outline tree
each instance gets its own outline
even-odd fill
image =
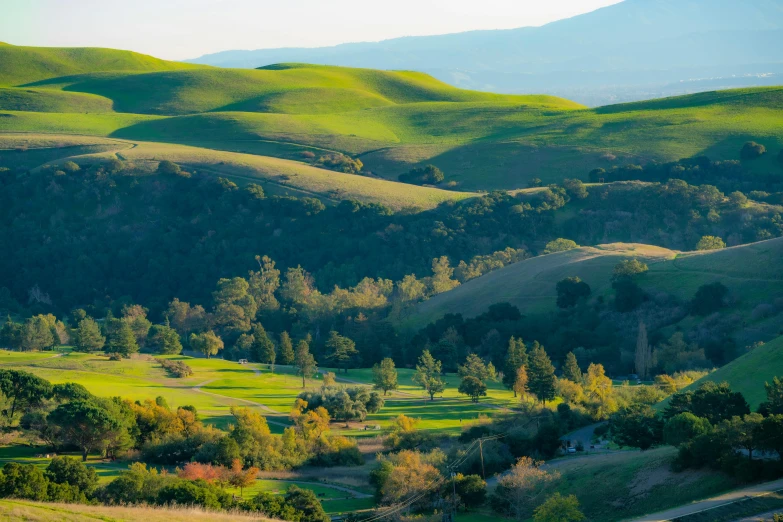
[[[256,480],[258,476],[259,470],[257,467],[249,467],[247,470],[243,469],[242,462],[238,459],[233,459],[231,466],[227,471],[226,482],[232,486],[240,489],[240,497],[243,496],[243,488],[252,485]]]
[[[568,239],[558,238],[546,244],[543,254],[549,254],[566,251],[578,248],[580,246],[573,241]]]
[[[772,451],[777,452],[779,459],[783,457],[783,415],[779,414],[773,414],[765,417],[758,429],[759,448]]]
[[[176,330],[166,325],[153,325],[150,331],[149,341],[152,347],[154,347],[156,352],[162,354],[180,354],[183,348],[180,339],[180,337]]]
[[[531,353],[527,370],[528,374],[528,388],[543,404],[548,400],[553,400],[555,396],[555,369],[544,348],[544,347],[535,342]]]
[[[404,183],[408,183],[420,185],[428,184],[433,185],[438,184],[444,181],[445,177],[444,173],[437,167],[433,165],[427,165],[423,167],[416,167],[410,170],[409,172],[399,175],[398,180]]]
[[[612,278],[615,280],[625,277],[632,277],[644,273],[648,271],[648,266],[644,263],[635,258],[628,260],[624,260],[614,266]]]
[[[691,311],[694,315],[703,316],[709,315],[719,310],[725,306],[725,300],[728,294],[728,289],[721,283],[717,281],[712,283],[703,285],[698,289],[691,302]]]
[[[253,296],[249,293],[250,287],[248,282],[239,276],[229,279],[223,278],[218,280],[217,288],[213,293],[213,298],[215,305],[215,323],[226,332],[234,334],[248,331],[257,312],[258,306]]]
[[[374,389],[382,390],[385,397],[388,391],[397,389],[398,385],[398,377],[394,362],[391,358],[384,358],[379,364],[375,364],[372,369],[373,375]]]
[[[194,350],[204,354],[209,359],[211,355],[215,355],[224,348],[224,344],[221,338],[217,336],[212,330],[199,334],[191,334],[189,341],[190,347]]]
[[[744,160],[749,160],[757,158],[761,156],[766,153],[766,149],[764,145],[757,143],[754,141],[749,141],[744,143],[740,151],[740,158]]]
[[[753,452],[762,444],[760,436],[762,424],[764,419],[759,413],[751,413],[741,417],[737,416],[723,420],[717,428],[717,432],[724,437],[724,440],[733,448],[739,447],[747,451],[749,460],[753,460]]]
[[[528,364],[528,358],[526,346],[522,339],[517,339],[512,336],[509,341],[508,348],[503,367],[503,377],[502,381],[505,387],[513,390],[517,379],[517,373],[519,368]],[[515,395],[516,398],[516,390]]]
[[[123,357],[128,357],[132,354],[138,352],[139,348],[136,337],[128,322],[126,321],[117,321],[117,327],[109,336],[109,341],[107,347],[107,352],[119,354]]]
[[[464,475],[458,472],[454,477],[454,484],[453,486],[456,491],[457,495],[466,508],[472,508],[480,506],[484,504],[486,498],[487,488],[486,482],[478,475]],[[449,484],[447,483],[443,486],[448,489]]]
[[[289,333],[285,331],[280,334],[279,351],[279,363],[285,365],[292,365],[295,360],[295,354]]]
[[[4,465],[0,474],[0,497],[9,497],[23,499],[37,500],[41,501],[47,499],[48,481],[43,471],[34,465],[26,465],[13,462],[9,462]]]
[[[322,375],[322,388],[327,388],[336,385],[336,376],[334,372],[324,372]]]
[[[280,305],[275,295],[280,286],[280,270],[275,268],[275,262],[267,256],[256,256],[255,258],[259,265],[259,271],[251,271],[249,274],[248,283],[249,287],[248,291],[255,301],[259,311],[265,311],[270,312],[279,309]],[[292,364],[290,362],[282,364]]]
[[[563,377],[568,380],[575,383],[582,383],[582,373],[575,355],[573,352],[569,352],[566,356],[565,362],[563,368]]]
[[[469,375],[463,376],[463,378],[458,388],[459,393],[461,393],[470,396],[473,402],[478,402],[480,396],[486,396],[487,388],[486,384],[476,377]]]
[[[46,316],[41,315],[37,315],[25,321],[21,334],[21,349],[24,351],[37,351],[52,348],[55,344],[56,340],[52,330],[55,320],[49,321]]]
[[[148,310],[139,305],[124,305],[122,311],[122,320],[128,324],[133,332],[138,345],[143,346],[145,345],[148,334],[152,324],[147,318],[147,314]]]
[[[302,387],[306,387],[306,378],[310,378],[317,372],[317,364],[315,359],[309,350],[309,346],[306,340],[302,340],[297,344],[297,348],[295,354],[295,366],[297,370],[297,374],[302,376]]]
[[[259,323],[252,324],[252,333],[253,341],[250,348],[251,357],[254,361],[269,364],[271,369],[276,360],[276,350],[274,344],[267,334],[263,326]]]
[[[588,297],[591,293],[590,286],[578,277],[569,277],[560,281],[556,284],[557,300],[557,306],[561,308],[567,308],[576,305],[580,299]]]
[[[536,522],[579,522],[585,519],[584,513],[580,512],[578,498],[574,495],[562,496],[558,491],[551,496],[542,504],[535,509],[533,520]]]
[[[683,412],[672,417],[665,423],[663,431],[663,439],[665,443],[673,446],[678,447],[701,435],[708,433],[712,430],[712,427],[707,419],[697,417],[689,412]]]
[[[299,522],[330,522],[331,518],[325,512],[314,491],[307,489],[302,489],[293,484],[288,489],[285,495],[285,502],[293,508],[299,517]]]
[[[560,476],[557,471],[549,472],[541,468],[543,462],[535,461],[529,457],[521,457],[511,469],[498,480],[498,484],[491,500],[493,507],[505,514],[510,516],[517,520],[526,520],[530,518],[534,506],[553,489]]]
[[[640,448],[643,451],[660,443],[663,438],[663,422],[649,405],[633,404],[610,417],[609,426],[613,441],[621,446]]]
[[[94,468],[85,466],[83,462],[75,458],[58,456],[53,459],[47,467],[45,473],[48,479],[53,482],[59,484],[67,484],[76,487],[80,491],[88,494],[94,490],[98,483],[98,477]]]
[[[181,175],[182,172],[180,166],[168,160],[163,160],[158,163],[157,172],[158,174],[169,175]]]
[[[605,370],[602,365],[593,363],[589,366],[586,374],[584,378],[584,384],[585,394],[588,402],[586,406],[596,420],[606,418],[618,408],[613,396],[612,380],[605,375]]]
[[[630,277],[622,277],[612,281],[612,287],[615,291],[614,307],[618,312],[623,313],[631,312],[640,306],[644,300],[645,296],[645,292]]]
[[[459,281],[452,279],[454,269],[450,267],[448,258],[445,256],[440,256],[442,257],[433,259],[432,264],[432,270],[433,274],[431,278],[430,285],[431,294],[436,295],[451,290],[460,284]]]
[[[475,354],[471,353],[467,357],[464,365],[458,366],[458,374],[462,377],[472,376],[483,382],[488,381],[495,381],[497,377],[493,363],[486,364]]]
[[[520,366],[516,372],[515,380],[513,388],[515,398],[518,396],[525,397],[528,390],[528,386],[529,378],[527,373],[526,366]]]
[[[635,356],[635,365],[636,371],[640,379],[647,379],[650,371],[653,365],[652,356],[652,350],[648,341],[646,325],[641,321],[639,322]]]
[[[713,236],[703,236],[699,241],[696,246],[696,250],[704,251],[709,250],[716,250],[725,248],[726,246],[725,242],[719,237]]]
[[[96,321],[90,317],[86,317],[78,323],[75,339],[75,346],[76,351],[89,352],[101,350],[105,344],[106,338],[101,334],[100,327]]]
[[[587,198],[589,194],[584,184],[581,180],[575,179],[569,179],[567,178],[563,180],[563,187],[568,195],[573,198],[579,199],[583,199]]]
[[[708,381],[703,383],[694,391],[690,390],[677,393],[673,395],[664,411],[664,418],[670,418],[680,413],[687,412],[693,413],[695,416],[705,418],[714,426],[725,419],[729,419],[735,416],[743,416],[750,413],[749,405],[741,393],[732,391],[727,382],[717,383]]]
[[[24,411],[39,406],[53,394],[53,387],[48,381],[24,371],[0,369],[0,392],[11,405],[2,410],[2,415],[10,425],[19,411]]]
[[[765,382],[765,389],[767,400],[761,403],[758,409],[758,412],[765,416],[776,414],[783,414],[783,379],[774,376],[772,383]]]
[[[348,368],[353,366],[359,357],[359,353],[355,346],[355,343],[350,339],[339,334],[334,330],[329,333],[329,337],[326,342],[326,348],[330,350],[327,360],[331,360],[338,369],[342,368],[347,375]]]
[[[418,383],[430,396],[431,400],[434,400],[434,395],[445,391],[445,382],[441,379],[442,369],[442,365],[440,361],[434,359],[428,350],[425,349],[419,358],[413,378],[414,382]]]
[[[61,441],[66,444],[73,444],[82,450],[82,460],[86,462],[89,452],[102,447],[106,442],[111,432],[121,427],[122,423],[105,408],[90,400],[78,400],[60,405],[48,415],[48,421],[59,428]]]

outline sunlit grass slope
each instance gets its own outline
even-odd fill
[[[204,66],[167,61],[134,52],[101,48],[75,48],[29,47],[4,44],[0,46],[0,85],[19,85],[55,77],[101,71],[148,71],[203,68]]]
[[[609,295],[613,267],[622,259],[637,258],[649,264],[649,272],[637,278],[638,284],[648,291],[664,291],[686,301],[692,298],[699,286],[717,281],[727,286],[737,302],[732,308],[747,314],[758,304],[772,301],[783,293],[783,270],[778,262],[783,254],[783,238],[762,242],[714,251],[683,254],[649,245],[619,244],[585,247],[565,252],[536,257],[513,264],[470,281],[448,292],[436,296],[416,307],[407,321],[408,325],[420,327],[448,313],[461,313],[467,317],[476,316],[486,311],[490,305],[501,302],[508,302],[518,307],[524,313],[534,313],[555,309],[556,295],[555,284],[565,277],[578,276],[589,284],[594,295]]]
[[[111,112],[113,108],[113,102],[106,98],[90,94],[65,92],[48,89],[26,88],[0,88],[0,110],[60,113],[77,112],[83,113],[96,112]]]
[[[774,377],[783,377],[783,337],[779,337],[771,341],[755,348],[751,351],[722,367],[690,386],[691,389],[699,386],[702,382],[708,381],[719,382],[728,382],[733,390],[741,392],[754,410],[762,401],[766,400],[766,394],[764,386],[765,382],[771,382]]]

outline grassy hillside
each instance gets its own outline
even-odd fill
[[[760,403],[766,399],[764,383],[771,382],[774,377],[783,377],[783,337],[779,337],[756,348],[691,385],[690,389],[697,387],[704,381],[723,382],[728,382],[733,390],[741,392],[750,404],[752,409],[757,408]]]
[[[776,155],[783,145],[783,88],[776,87],[713,92],[588,110],[575,103],[551,96],[501,95],[456,89],[422,73],[294,64],[280,64],[255,70],[198,68],[120,51],[88,49],[62,49],[4,46],[0,48],[0,82],[17,88],[0,90],[0,131],[52,132],[104,136],[192,145],[208,142],[211,149],[255,151],[257,145],[276,141],[290,147],[312,147],[360,156],[368,171],[391,180],[418,164],[435,163],[462,191],[524,188],[533,177],[555,183],[565,177],[585,177],[593,168],[653,161],[668,161],[705,154],[714,159],[738,159],[741,145],[750,139],[764,144],[771,153],[744,166],[764,175],[780,170]],[[280,150],[261,146],[265,153],[276,155]]]
[[[267,521],[271,519],[254,515],[235,513],[230,514],[210,512],[195,508],[181,508],[177,509],[156,507],[94,506],[59,503],[47,503],[18,500],[2,499],[0,503],[0,521],[73,522],[85,522],[99,520],[118,522],[143,520],[149,522],[186,522],[213,521],[218,522],[241,521]]]
[[[16,46],[4,44],[0,46],[0,85],[19,85],[56,77],[101,71],[152,71],[203,68],[203,66],[168,61],[129,51],[99,48],[64,48]]]
[[[413,186],[370,177],[345,174],[317,168],[301,162],[257,155],[218,151],[209,149],[161,143],[134,142],[112,139],[43,134],[10,134],[0,134],[0,161],[11,166],[33,169],[44,164],[72,160],[79,163],[115,158],[133,163],[150,171],[154,170],[160,160],[166,159],[187,167],[218,176],[226,177],[241,185],[252,182],[262,185],[268,194],[316,197],[327,202],[336,202],[347,197],[366,202],[380,203],[392,209],[430,209],[446,201],[457,201],[476,196],[474,193],[449,191],[428,187]]]
[[[578,276],[590,285],[594,295],[607,295],[611,288],[612,269],[621,259],[637,257],[649,264],[649,272],[638,278],[639,285],[650,291],[663,291],[684,300],[690,299],[701,285],[719,280],[728,287],[737,300],[736,309],[748,315],[758,303],[774,301],[783,291],[783,273],[779,264],[783,249],[783,238],[714,251],[682,253],[645,245],[622,244],[587,247],[525,260],[473,280],[418,305],[408,322],[412,326],[423,326],[447,313],[462,313],[465,317],[475,316],[486,311],[491,304],[505,301],[517,306],[524,314],[554,309],[556,299],[555,284],[565,277]],[[760,321],[754,327],[765,331],[766,335],[775,335],[779,325]]]

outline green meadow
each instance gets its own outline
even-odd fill
[[[129,52],[100,49],[29,48],[4,45],[0,48],[0,132],[60,133],[122,138],[132,140],[207,146],[213,149],[292,159],[298,151],[341,152],[359,157],[372,175],[393,180],[413,166],[434,162],[461,191],[524,188],[533,177],[551,183],[566,177],[584,177],[592,168],[652,161],[667,161],[704,154],[714,159],[737,159],[741,145],[752,138],[774,152],[749,164],[750,170],[762,173],[776,167],[774,154],[783,144],[783,89],[775,87],[731,90],[590,109],[553,96],[506,95],[460,90],[418,72],[374,70],[300,64],[280,64],[256,70],[220,69],[169,62]]]

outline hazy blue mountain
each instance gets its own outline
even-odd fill
[[[541,92],[562,95],[590,105],[697,91],[706,88],[776,84],[783,83],[783,0],[626,0],[619,4],[543,26],[505,30],[477,31],[437,36],[398,38],[375,43],[353,43],[321,48],[289,48],[246,51],[226,51],[201,57],[191,62],[228,67],[252,68],[279,62],[301,62],[387,69],[409,69],[427,72],[444,81],[460,87],[511,93]]]

